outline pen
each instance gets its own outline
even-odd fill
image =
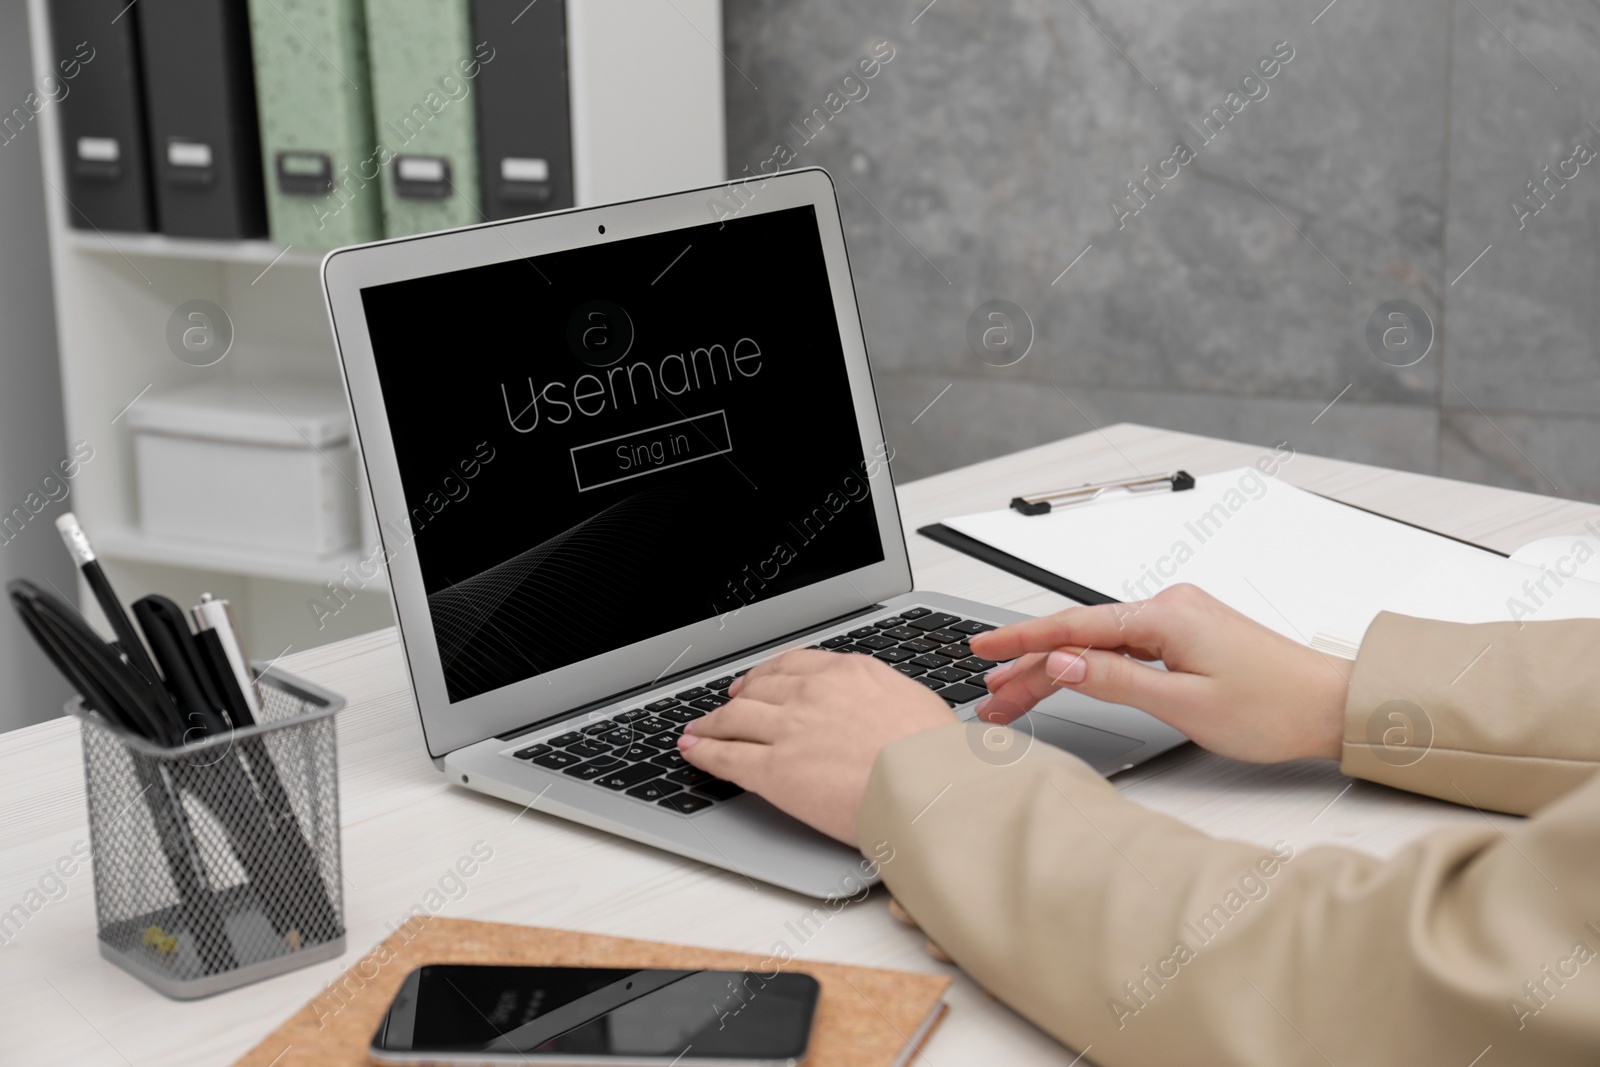
[[[56,527],[85,580],[107,618],[130,665],[149,683],[156,684],[158,677],[155,668],[110,583],[85,532],[72,512],[66,512],[55,520]]]
[[[229,601],[214,598],[208,593],[203,593],[198,604],[191,610],[204,649],[209,659],[214,682],[229,707],[236,729],[255,724],[260,712],[259,699],[252,674],[233,621]]]
[[[137,703],[149,710],[158,722],[156,729],[147,735],[155,742],[175,745],[181,743],[185,729],[183,718],[166,689],[162,686],[160,677],[139,636],[110,583],[85,532],[73,513],[67,512],[57,518],[56,527],[116,635],[121,655],[137,678],[128,680],[131,685],[143,682],[143,690]]]
[[[187,725],[185,737],[194,732],[206,735],[227,731],[231,727],[220,711],[222,705],[205,691],[211,686],[202,686],[193,636],[187,619],[177,604],[163,596],[149,595],[133,603],[133,612],[167,685]]]
[[[90,627],[75,607],[25,581],[17,580],[6,586],[13,604],[39,642],[55,654],[51,658],[61,667],[64,659],[73,669],[64,671],[72,682],[86,680],[94,687],[95,707],[104,717],[131,733],[161,746],[177,745],[182,734],[175,732],[174,712],[160,705],[166,695],[157,687],[144,684],[127,662]]]
[[[110,659],[109,645],[98,664],[92,645],[79,649],[73,646],[80,636],[73,633],[69,615],[65,613],[60,621],[54,618],[53,597],[24,580],[15,580],[7,585],[8,596],[27,630],[56,667],[83,697],[86,705],[112,724],[131,734],[152,739],[152,728],[142,709],[136,710],[126,707],[122,701],[111,696],[107,666]],[[103,644],[96,634],[93,641]]]

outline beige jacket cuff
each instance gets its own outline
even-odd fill
[[[1346,706],[1342,769],[1348,775],[1478,808],[1529,814],[1580,786],[1600,767],[1600,715],[1595,714],[1600,619],[1463,625],[1383,613],[1368,627],[1352,674]]]

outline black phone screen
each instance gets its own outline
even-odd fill
[[[805,1056],[819,986],[806,974],[722,971],[451,965],[422,966],[407,978],[372,1042],[375,1052],[502,1054],[512,1061],[564,1056],[796,1062]]]

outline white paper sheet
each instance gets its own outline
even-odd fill
[[[1600,618],[1600,583],[1549,573],[1548,569],[1486,554],[1478,559],[1454,559],[1433,563],[1374,604],[1349,604],[1325,623],[1319,646],[1337,650],[1343,644],[1352,656],[1368,625],[1380,610],[1433,619],[1466,623],[1506,621],[1520,622],[1575,618]]]

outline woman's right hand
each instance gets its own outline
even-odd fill
[[[1136,707],[1177,728],[1204,747],[1225,756],[1257,762],[1340,757],[1346,695],[1353,662],[1321,654],[1263,627],[1192,585],[1176,585],[1142,602],[1076,607],[973,636],[969,642],[975,655],[995,661],[1013,660],[991,671],[985,680],[991,694],[978,710],[982,720],[1005,723],[1015,720],[1057,689],[1070,689],[1105,701]],[[1138,662],[1160,660],[1165,670]]]

